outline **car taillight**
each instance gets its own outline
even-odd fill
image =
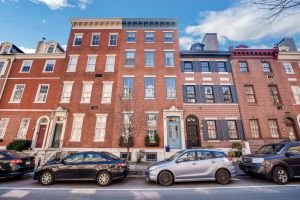
[[[18,159],[13,159],[15,160],[10,160],[10,163],[13,164],[22,164],[22,160]]]
[[[119,163],[115,165],[118,167],[125,167],[127,165],[124,163]]]

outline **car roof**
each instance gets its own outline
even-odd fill
[[[278,144],[286,145],[295,144],[300,145],[300,141],[284,141],[276,143],[271,143],[263,145],[263,146],[268,145],[280,145]]]
[[[198,149],[194,148],[196,149],[186,149],[186,151],[196,151],[194,150],[199,151],[197,150],[202,151],[204,150],[209,151],[220,152],[224,152],[224,151],[220,149],[216,149],[204,148],[196,148]]]

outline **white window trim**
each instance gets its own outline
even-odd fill
[[[75,81],[65,81],[63,82],[64,84],[61,96],[60,103],[69,103],[71,98],[72,90],[74,82]],[[65,85],[71,85],[71,90],[70,88],[71,92],[70,90],[70,96],[68,101],[64,101],[62,100],[66,97],[64,97],[65,89]]]
[[[103,81],[102,93],[101,104],[111,104],[112,95],[113,89],[113,83],[115,82],[111,81]],[[107,85],[111,86],[110,97],[110,99],[109,100],[105,100],[108,99],[108,97],[104,97],[104,94],[105,88]]]
[[[17,134],[17,138],[20,139],[26,139],[26,137],[30,123],[31,119],[29,118],[22,118],[20,122],[19,129]],[[28,124],[24,128],[24,133],[23,135],[19,135],[21,134],[21,130],[22,130],[21,128],[23,128],[23,127],[21,127],[21,126],[24,120],[29,120]]]
[[[82,46],[80,45],[75,45],[76,36],[81,36],[81,43],[82,45],[83,37],[83,33],[75,33],[74,36],[73,42],[73,46]]]
[[[100,37],[101,33],[92,33],[91,35],[91,39],[90,46],[99,46],[100,44]],[[99,44],[97,45],[92,45],[93,39],[94,34],[95,35],[99,35]]]
[[[0,70],[0,75],[4,75],[6,71],[6,66],[7,68],[8,61],[4,60],[0,60],[0,62],[3,62],[4,63],[1,71]]]
[[[283,63],[283,66],[286,74],[295,74],[295,72],[291,63]],[[287,72],[286,69],[285,65],[289,65],[291,69],[292,72]]]
[[[296,86],[291,86],[291,89],[293,94],[294,100],[296,105],[299,105],[300,103],[300,87],[295,85]]]
[[[19,73],[30,73],[31,69],[32,68],[33,60],[23,60]],[[25,62],[31,62],[30,68],[28,72],[23,72],[22,70],[24,66]]]
[[[116,59],[115,60],[116,55],[114,54],[107,54],[106,56],[105,71],[106,72],[114,72],[115,65]],[[112,70],[108,70],[107,68],[108,64],[108,59],[114,57],[114,65]]]
[[[117,46],[118,44],[118,33],[109,33],[109,37],[108,46]],[[116,45],[110,45],[111,35],[116,35],[117,37],[116,41]]]
[[[46,103],[48,94],[50,89],[50,84],[39,84],[36,94],[35,99],[33,103],[42,103]],[[42,101],[38,101],[38,97],[41,86],[48,86],[48,87],[46,95],[46,100],[44,102]]]
[[[90,102],[92,95],[93,85],[94,81],[83,81],[83,83],[81,97],[80,103],[83,104],[90,104]],[[87,101],[83,101],[83,96],[85,92],[84,90],[85,86],[86,85],[91,85],[91,90],[89,95],[89,99]]]
[[[66,73],[67,72],[76,72],[78,62],[79,58],[79,55],[69,55],[69,59],[67,69]],[[70,70],[69,65],[70,67],[71,56],[73,58],[77,57],[76,66],[75,64],[74,70]]]
[[[107,119],[108,114],[96,114],[96,120],[95,129],[94,142],[104,142],[105,140],[106,131]],[[105,117],[105,120],[104,127],[100,126],[101,127],[97,127],[97,123],[98,119],[99,118],[101,117]],[[97,133],[97,129],[104,129],[103,138],[101,139],[97,139],[96,135]],[[102,125],[101,123],[100,125]]]
[[[72,128],[71,133],[70,140],[68,141],[73,142],[80,142],[81,138],[82,132],[83,123],[85,114],[81,113],[74,113],[73,116]],[[81,122],[80,120],[81,125],[80,123],[80,128],[79,139],[75,139],[74,136],[75,133],[73,132],[75,127],[75,123],[74,122],[76,117],[80,117]]]
[[[53,73],[55,68],[56,60],[46,60],[45,63],[43,71],[43,73]],[[53,62],[53,70],[51,71],[45,71],[46,69],[46,67],[49,62]]]
[[[95,72],[97,60],[97,56],[99,55],[95,54],[93,55],[87,55],[87,63],[86,67],[85,72]],[[88,67],[90,58],[93,58],[91,57],[95,58],[95,65],[94,65],[92,70],[89,69],[88,71]]]
[[[25,90],[26,84],[15,84],[13,91],[11,95],[10,101],[7,103],[20,103],[22,99],[23,94]],[[22,92],[21,97],[19,101],[13,101],[13,97],[16,90],[16,87],[19,85],[24,85],[24,88]]]
[[[9,122],[10,119],[8,118],[1,118],[0,121],[1,124],[4,119],[6,122],[4,125],[3,129],[2,130],[2,134],[0,131],[0,139],[4,139],[6,132]]]

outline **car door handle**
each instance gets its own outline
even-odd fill
[[[215,161],[211,161],[211,163],[215,163]]]
[[[196,165],[196,163],[192,163],[192,165]]]

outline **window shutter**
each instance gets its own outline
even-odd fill
[[[203,132],[203,136],[204,140],[208,140],[208,130],[206,120],[202,120]]]
[[[198,72],[202,72],[201,63],[200,61],[195,62],[197,63],[197,70]]]
[[[220,99],[219,90],[220,86],[218,85],[213,85],[213,91],[214,99],[215,103],[220,103],[221,102]]]
[[[221,120],[222,125],[223,129],[223,132],[224,140],[229,140],[229,132],[228,127],[227,120]]]
[[[205,95],[204,85],[199,85],[198,89],[199,87],[199,102],[201,103],[205,103],[206,102]]]
[[[192,63],[192,71],[195,72],[197,71],[197,62],[195,61],[190,62]]]
[[[216,122],[217,130],[217,136],[219,140],[224,140],[224,136],[223,132],[222,121],[221,120],[217,120]]]
[[[228,72],[232,72],[232,69],[230,61],[226,61],[225,64],[227,71]]]
[[[217,72],[215,68],[217,68],[214,66],[216,66],[214,61],[209,61],[209,64],[210,72]]]
[[[188,103],[187,98],[187,96],[186,85],[182,85],[183,95],[183,101],[184,103]]]
[[[200,86],[202,85],[197,85],[195,86],[196,98],[196,103],[201,103],[202,102],[201,99],[201,91]]]
[[[231,85],[230,87],[232,96],[232,99],[233,103],[238,103],[238,99],[235,85]]]
[[[239,135],[239,139],[244,140],[245,138],[243,127],[242,120],[238,120],[236,121],[237,123],[237,128]]]
[[[180,64],[181,68],[181,72],[184,72],[184,61],[181,61]]]

